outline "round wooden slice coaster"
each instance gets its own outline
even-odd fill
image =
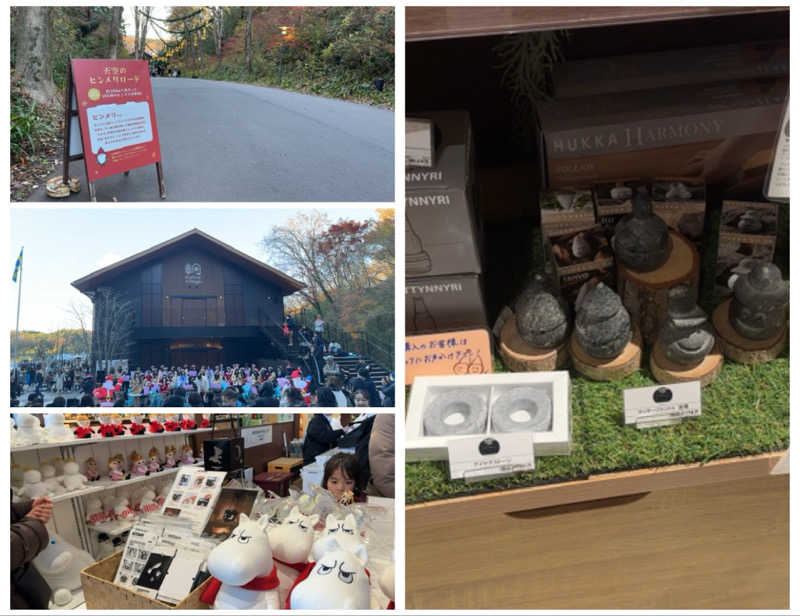
[[[500,355],[506,367],[510,370],[516,372],[543,371],[551,371],[559,369],[564,366],[569,355],[567,349],[567,341],[552,349],[534,347],[522,339],[517,328],[515,316],[511,316],[505,323],[501,331],[499,350]]]
[[[659,383],[666,384],[693,381],[698,380],[703,387],[713,382],[719,375],[723,362],[723,357],[718,341],[714,346],[710,353],[698,364],[692,367],[686,367],[671,361],[664,355],[662,343],[658,340],[650,356],[650,367],[654,377]]]
[[[743,337],[732,326],[729,315],[732,298],[729,298],[720,304],[714,311],[712,317],[713,324],[718,334],[718,340],[723,353],[728,358],[738,363],[747,364],[763,363],[774,359],[780,355],[786,343],[788,330],[786,325],[779,334],[771,338],[763,340],[754,340]]]
[[[651,272],[636,272],[617,262],[617,290],[624,305],[631,315],[632,321],[640,327],[644,340],[650,344],[654,343],[667,315],[668,297],[669,289],[679,284],[685,284],[694,290],[694,297],[696,301],[699,278],[700,258],[695,246],[678,232],[670,231],[669,236],[670,247],[668,260],[659,268]]]
[[[577,343],[575,331],[570,337],[569,350],[576,370],[590,379],[598,381],[608,381],[619,380],[628,376],[639,370],[641,362],[642,340],[639,329],[634,324],[632,339],[617,357],[609,360],[596,359],[585,353]]]

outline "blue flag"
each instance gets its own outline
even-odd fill
[[[20,254],[16,261],[15,267],[12,278],[12,282],[17,282],[17,278],[22,266],[23,252],[24,248],[21,248]]]

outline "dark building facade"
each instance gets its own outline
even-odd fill
[[[183,234],[74,281],[72,285],[93,300],[95,329],[103,322],[102,307],[97,305],[98,289],[108,288],[131,307],[133,323],[131,344],[127,345],[127,359],[131,367],[203,365],[242,363],[281,357],[281,328],[284,316],[283,298],[303,288],[303,284],[287,275],[196,229]]]

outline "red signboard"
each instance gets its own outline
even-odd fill
[[[161,158],[155,112],[149,73],[148,62],[141,60],[75,59],[70,62],[79,114],[84,158],[89,182],[146,165],[160,162]]]

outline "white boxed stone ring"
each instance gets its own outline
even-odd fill
[[[536,456],[569,454],[571,447],[571,383],[568,371],[539,372],[441,376],[420,376],[415,378],[411,391],[406,422],[406,457],[408,461],[448,459],[448,443],[455,439],[471,438],[458,430],[458,426],[469,421],[472,413],[456,404],[443,406],[442,401],[466,401],[478,399],[488,403],[488,421],[483,421],[485,435],[493,434],[493,410],[499,400],[500,422],[513,431],[514,424],[542,427],[549,425],[549,429],[543,429],[532,432]],[[435,411],[438,435],[431,435],[431,418],[426,416],[431,410]],[[552,419],[548,421],[542,419],[549,414],[547,404],[548,398],[552,406]],[[453,426],[451,434],[446,434],[448,425]],[[519,411],[527,411],[528,419],[523,412],[518,419]],[[536,408],[528,408],[531,401]],[[515,399],[523,404],[514,404]]]

